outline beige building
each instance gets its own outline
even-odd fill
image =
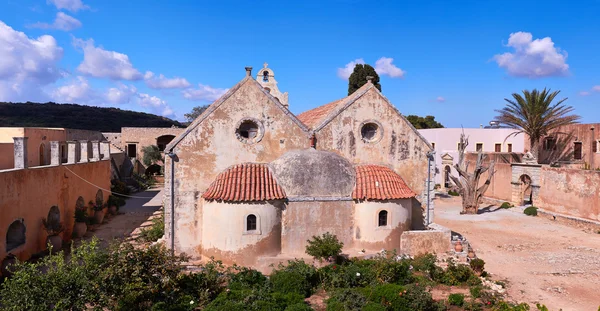
[[[183,132],[167,146],[165,152],[169,154],[165,168],[166,241],[179,253],[183,252],[196,258],[214,257],[225,262],[262,267],[279,259],[304,255],[307,238],[327,232],[335,234],[344,243],[346,252],[355,254],[360,250],[373,251],[399,249],[402,233],[416,227],[422,227],[429,217],[423,214],[433,183],[428,183],[428,174],[433,173],[432,148],[427,142],[377,89],[369,82],[352,95],[296,116],[288,110],[273,88],[267,90],[261,82],[264,77],[260,73],[255,81],[251,75],[251,68],[247,68],[247,76],[216,101]],[[266,67],[260,70],[271,78],[272,70]]]

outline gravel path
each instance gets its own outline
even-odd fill
[[[480,207],[486,212],[475,215],[460,215],[460,198],[436,198],[435,222],[463,235],[469,240],[477,255],[486,261],[485,269],[497,280],[507,280],[510,299],[533,304],[539,302],[544,304],[551,310],[597,311],[600,305],[600,234],[588,232],[561,224],[541,216],[535,217],[525,216],[518,207],[510,210],[497,209],[486,204]]]

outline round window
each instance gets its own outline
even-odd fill
[[[257,120],[253,119],[242,119],[238,124],[236,131],[236,135],[240,141],[250,144],[260,141],[263,135],[264,130],[261,122]]]
[[[367,121],[369,122],[364,122],[361,127],[361,137],[363,141],[368,142],[376,142],[381,138],[382,134],[382,130],[380,125],[376,122],[372,121]]]

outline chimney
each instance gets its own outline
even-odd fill
[[[367,76],[366,78],[368,83],[372,83],[372,80],[375,78],[372,76]]]
[[[245,67],[246,72],[246,76],[251,77],[252,73],[251,74],[252,70],[252,67]]]

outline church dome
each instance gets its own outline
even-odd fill
[[[288,152],[270,164],[277,182],[285,189],[288,198],[299,197],[349,197],[352,193],[355,182],[355,171],[351,163],[343,157],[333,152],[321,151],[313,149],[293,151]]]

